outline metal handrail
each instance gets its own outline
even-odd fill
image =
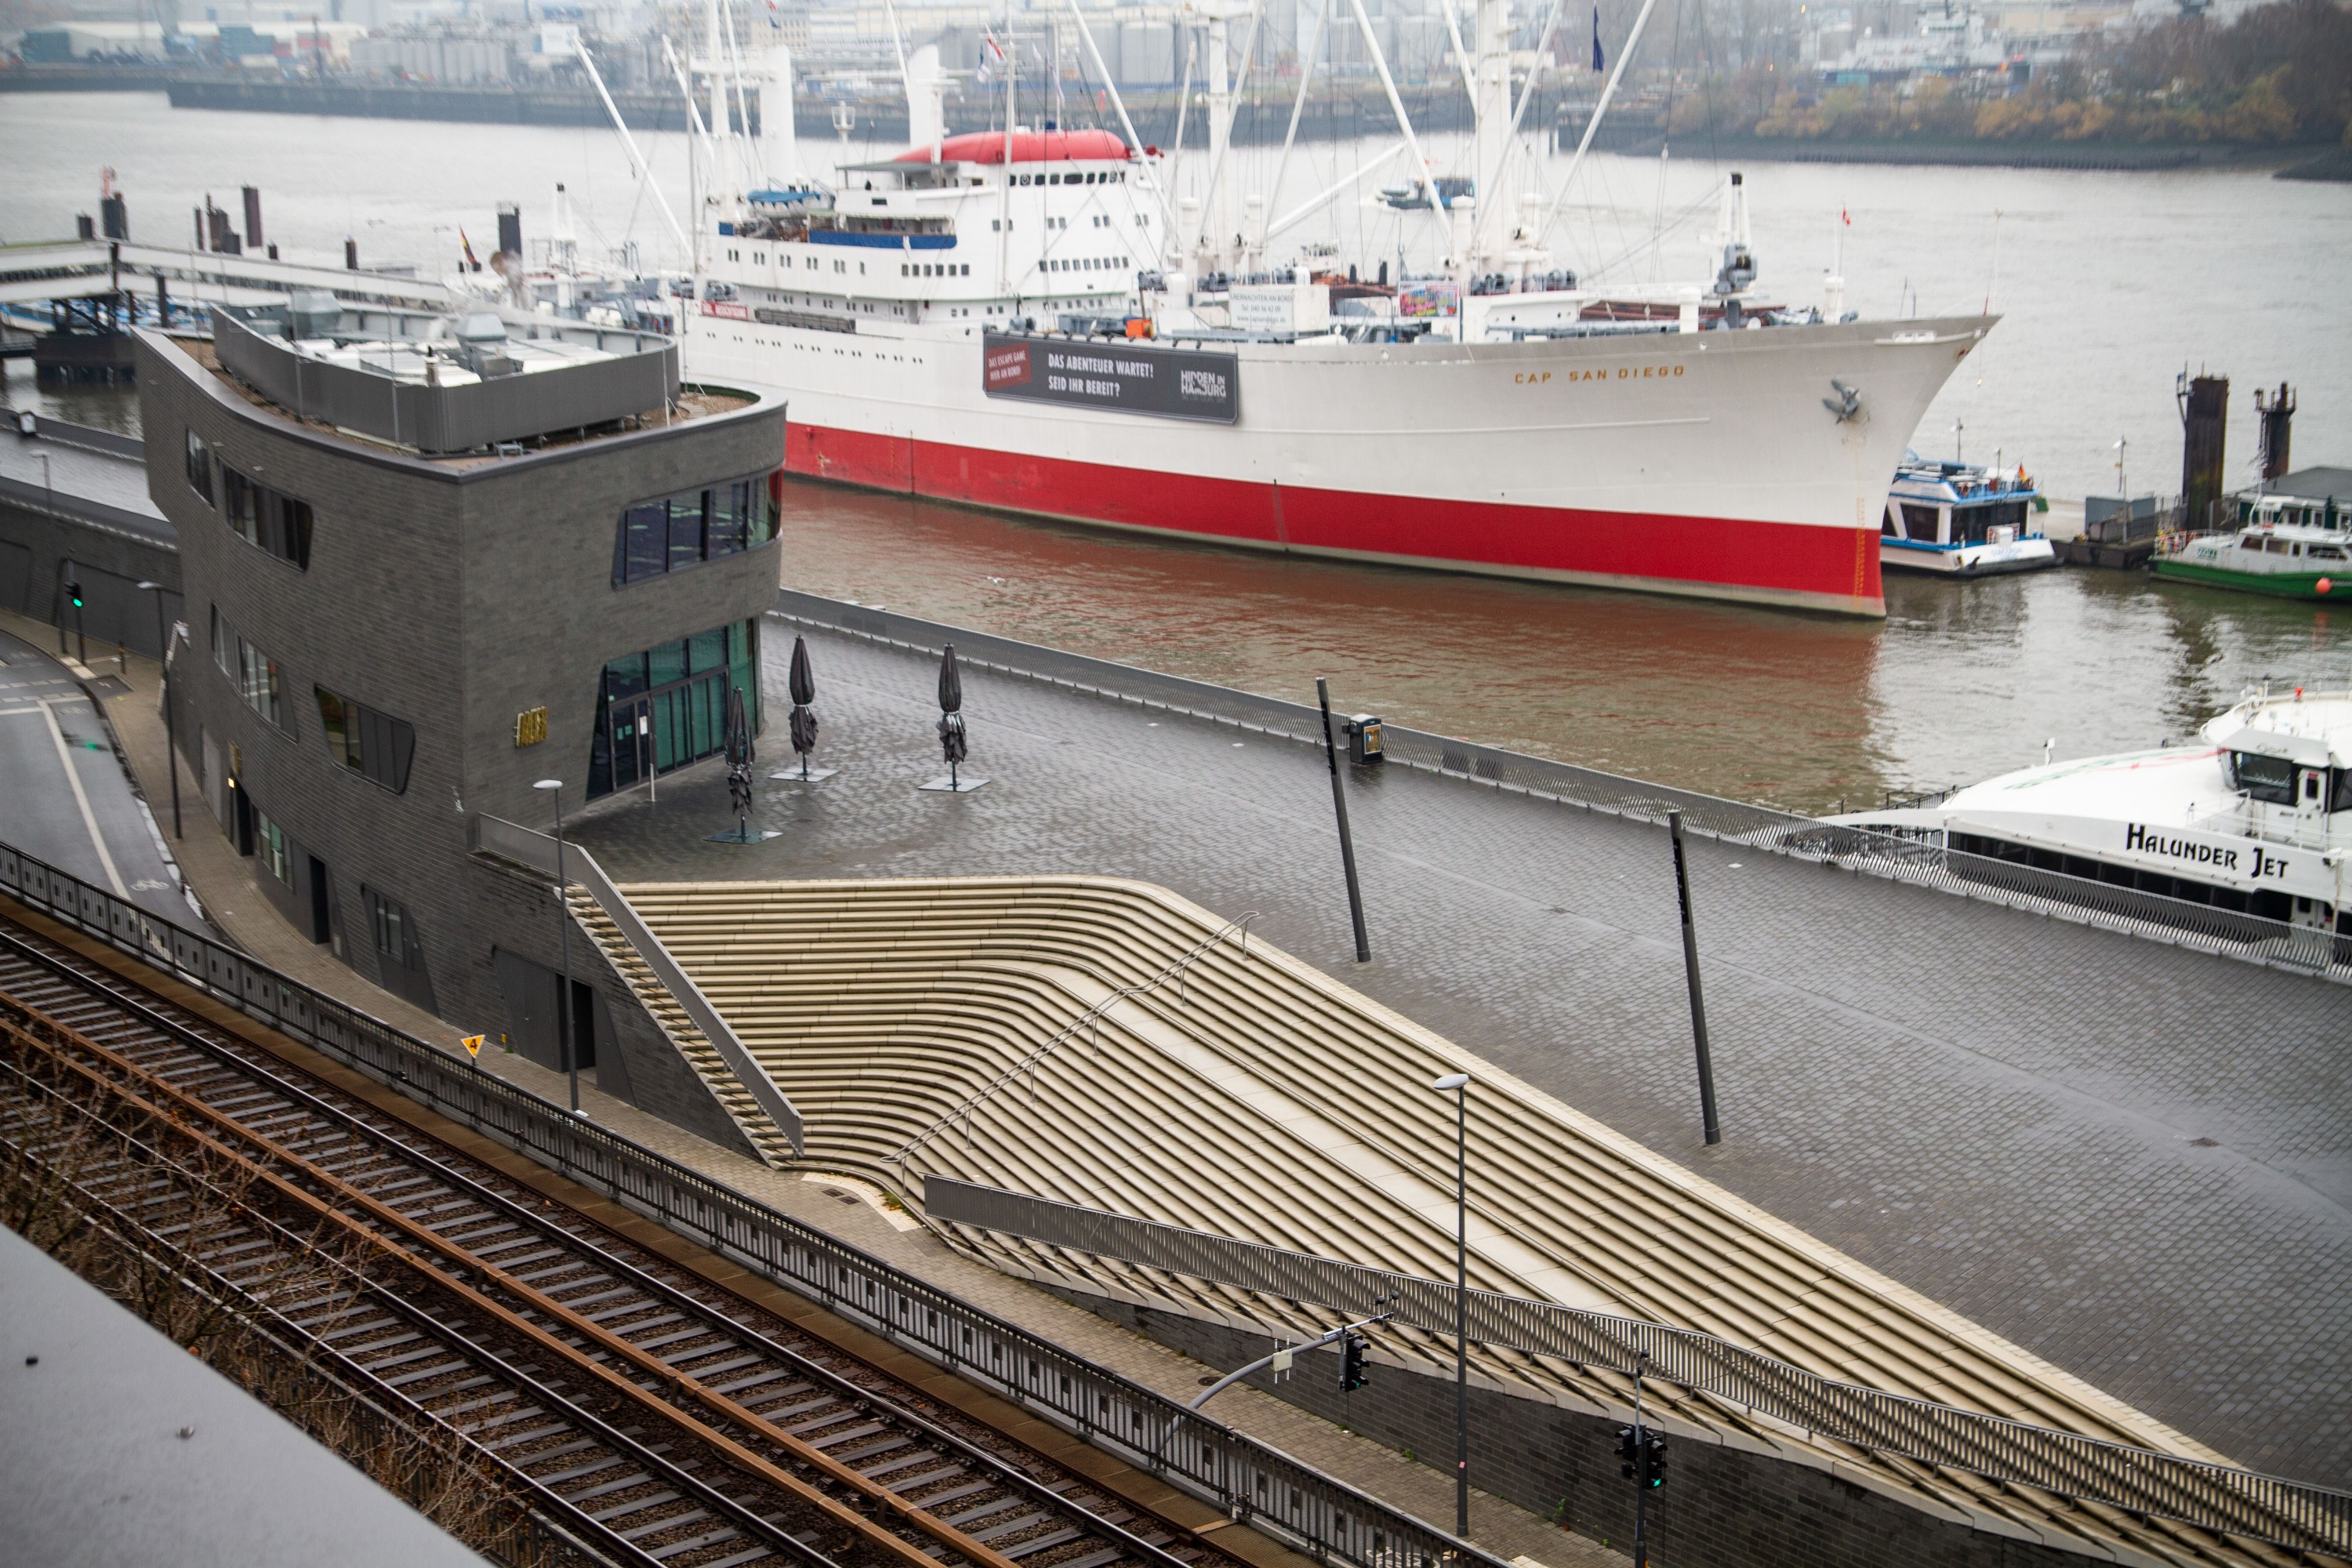
[[[1260,1531],[1352,1568],[1507,1568],[1501,1560],[1263,1443],[773,1209],[735,1190],[262,964],[213,939],[187,930],[0,842],[0,893],[125,953],[670,1229],[1137,1466]]]
[[[647,925],[589,852],[567,839],[562,858],[565,870],[583,885],[772,1121],[785,1133],[796,1158],[805,1158],[804,1126],[796,1108]],[[473,847],[554,877],[558,870],[554,839],[499,818],[479,814],[474,820]]]
[[[1462,1303],[1474,1342],[1632,1375],[1645,1352],[1644,1373],[1820,1436],[1949,1469],[2298,1550],[2344,1554],[2352,1547],[2352,1493],[1843,1383],[1711,1335],[1555,1303],[1472,1289]],[[1398,1322],[1449,1337],[1455,1331],[1456,1291],[1450,1283],[997,1189],[936,1174],[923,1181],[923,1207],[929,1218],[1349,1313],[1385,1301]]]
[[[1570,806],[1663,826],[1670,811],[1683,812],[1686,830],[1768,853],[1817,862],[2143,938],[2291,969],[2339,984],[2352,984],[2352,943],[2311,928],[1946,847],[1944,843],[1822,822],[1817,819],[1389,723],[1382,730],[1389,762]],[[1312,707],[787,589],[779,593],[777,616],[880,645],[933,655],[952,640],[961,664],[1322,748],[1318,710]]]

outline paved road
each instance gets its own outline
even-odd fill
[[[961,798],[915,789],[940,772],[931,662],[843,637],[812,635],[828,784],[761,784],[761,818],[784,836],[750,849],[702,841],[728,821],[722,776],[710,767],[591,815],[578,835],[618,878],[1090,872],[1150,879],[1230,917],[1256,911],[1253,930],[1884,1271],[2251,1466],[2336,1484],[2352,1466],[2352,991],[2290,974],[1705,842],[1695,846],[1694,872],[1727,1142],[1702,1147],[1670,868],[1662,831],[1396,768],[1351,795],[1376,961],[1353,966],[1323,761],[1309,749],[985,672],[965,672],[974,772],[992,782]],[[771,731],[780,748],[791,627],[771,621],[766,677]]]
[[[0,837],[91,883],[107,888],[182,924],[194,920],[144,805],[135,795],[90,700],[65,667],[29,643],[0,632]]]

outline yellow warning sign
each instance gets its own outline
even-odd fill
[[[463,1037],[462,1042],[472,1058],[478,1058],[486,1038],[484,1035],[476,1034]]]

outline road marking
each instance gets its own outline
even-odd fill
[[[62,731],[52,708],[45,701],[41,706],[59,759],[84,821],[110,885],[118,897],[128,899],[129,893],[102,836]]]

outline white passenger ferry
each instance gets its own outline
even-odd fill
[[[2035,570],[2057,564],[2051,541],[2032,527],[2032,517],[2041,495],[2021,467],[2013,475],[1957,461],[1927,460],[1911,451],[1899,468],[1883,515],[1879,545],[1882,568],[1966,578]]]
[[[1935,804],[1843,816],[1833,824],[1941,839],[1951,851],[2011,862],[2335,933],[2338,961],[2352,955],[2352,921],[2344,917],[2352,886],[2352,690],[2315,694],[2298,689],[2288,695],[2252,694],[2202,727],[2199,744],[2053,763],[2011,773],[1960,790]]]

